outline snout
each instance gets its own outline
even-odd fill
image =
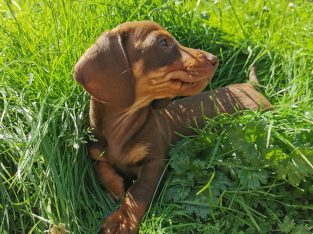
[[[202,80],[206,80],[210,81],[212,79],[215,72],[217,68],[219,63],[219,59],[214,55],[203,50],[183,47],[182,52],[183,58],[182,60],[186,69],[187,72],[192,76],[194,81]]]
[[[202,50],[198,50],[199,55],[200,54],[199,58],[207,61],[212,65],[215,67],[217,67],[219,63],[219,61],[218,57],[212,54]]]

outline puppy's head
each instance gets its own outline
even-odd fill
[[[188,48],[180,45],[172,35],[157,24],[149,21],[144,21],[140,22],[135,22],[125,23],[110,31],[103,34],[97,39],[96,43],[89,48],[79,60],[75,67],[74,77],[94,98],[113,107],[122,108],[130,107],[137,109],[148,105],[155,100],[163,100],[172,98],[176,96],[188,96],[196,94],[202,91],[212,78],[217,67],[218,63],[217,57],[204,51]]]

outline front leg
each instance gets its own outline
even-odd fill
[[[98,179],[103,187],[107,190],[112,198],[117,201],[122,198],[124,197],[125,193],[124,182],[124,178],[119,175],[109,162],[107,156],[104,152],[104,149],[101,144],[97,143],[89,143],[88,147],[89,155],[95,162],[94,169]]]
[[[139,171],[138,178],[135,183],[131,186],[127,192],[124,200],[120,208],[111,215],[107,219],[103,226],[103,233],[108,234],[125,234],[127,233],[134,234],[138,232],[139,226],[142,219],[152,199],[154,194],[161,175],[164,169],[164,164],[162,161],[155,158],[144,164]]]

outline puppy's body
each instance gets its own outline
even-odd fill
[[[239,84],[236,84],[225,87],[219,88],[211,92],[203,92],[197,95],[180,99],[170,104],[167,108],[162,111],[167,115],[170,122],[174,143],[181,138],[176,133],[187,135],[195,134],[192,128],[204,128],[204,116],[209,117],[214,117],[218,113],[227,113],[231,114],[241,110],[249,109],[254,111],[260,109],[267,110],[271,108],[271,105],[265,97],[257,91],[253,85],[249,83],[243,83]],[[187,128],[186,129],[186,124],[191,127]]]
[[[217,58],[209,53],[181,46],[169,33],[155,23],[145,21],[123,24],[117,28],[102,35],[93,46],[89,48],[76,65],[75,70],[75,78],[92,96],[90,104],[90,124],[98,142],[90,142],[88,146],[90,157],[96,161],[95,170],[101,183],[116,200],[124,198],[123,202],[119,209],[109,216],[103,227],[103,233],[136,233],[142,218],[152,198],[165,165],[165,158],[168,152],[170,144],[174,143],[180,138],[175,132],[185,135],[193,134],[191,127],[196,121],[199,128],[204,127],[203,114],[212,118],[217,112],[226,113],[232,113],[239,109],[258,109],[261,102],[264,109],[270,107],[270,103],[249,84],[238,84],[218,89],[210,93],[206,92],[199,94],[212,78],[218,63]],[[190,96],[195,95],[169,103],[170,99],[176,96]],[[156,106],[165,108],[155,110]]]

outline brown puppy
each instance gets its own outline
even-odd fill
[[[212,78],[218,65],[218,59],[213,55],[203,51],[184,47],[178,43],[172,35],[157,24],[149,21],[125,23],[110,31],[102,34],[95,43],[84,54],[77,63],[75,67],[75,78],[91,96],[90,105],[90,125],[98,142],[90,142],[88,146],[90,157],[96,161],[95,170],[101,183],[116,200],[124,198],[120,208],[107,218],[103,226],[103,233],[137,233],[139,225],[152,198],[165,165],[165,160],[170,144],[180,139],[175,132],[186,135],[193,134],[191,127],[197,122],[198,128],[203,126],[201,102],[206,116],[213,116],[218,112],[232,113],[238,109],[259,109],[261,101],[264,109],[270,107],[270,103],[249,84],[239,84],[219,89],[211,93],[206,92],[199,94],[206,86]],[[177,96],[190,96],[197,95],[170,103],[170,99]],[[159,110],[155,108],[167,107]]]

